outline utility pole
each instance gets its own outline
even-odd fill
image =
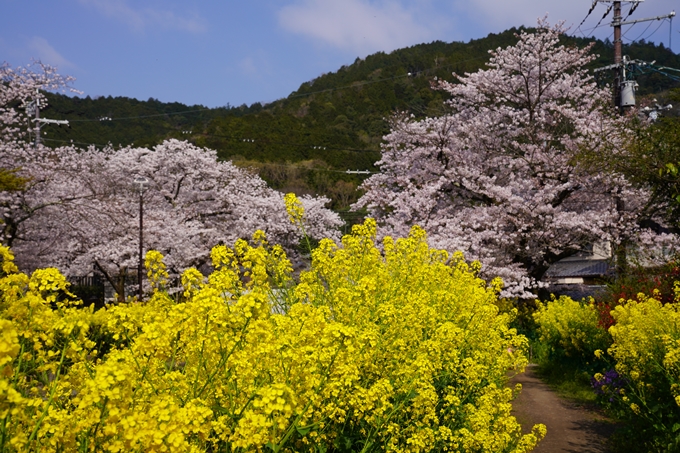
[[[143,297],[143,271],[144,267],[143,246],[143,197],[146,187],[149,182],[149,180],[143,176],[139,176],[134,179],[134,183],[138,185],[139,195],[139,244],[138,267],[138,301],[141,302]]]
[[[613,12],[614,10],[614,15],[612,25],[614,29],[614,63],[617,64],[621,63],[622,59],[622,47],[621,24],[622,20],[621,11],[621,1],[614,1]]]
[[[48,124],[69,125],[69,120],[59,120],[43,118],[40,117],[39,91],[40,90],[36,89],[36,96],[33,102],[31,102],[27,108],[27,112],[30,117],[30,108],[34,109],[35,134],[36,134],[34,147],[35,145],[36,149],[41,143],[41,126],[43,123]]]
[[[614,71],[614,83],[613,92],[614,104],[622,115],[626,113],[626,109],[636,105],[635,91],[638,85],[634,78],[636,72],[642,67],[653,66],[655,62],[649,63],[630,59],[622,55],[622,37],[621,26],[626,25],[632,25],[637,23],[656,20],[671,19],[676,15],[674,11],[666,15],[623,22],[621,12],[621,4],[625,2],[634,4],[628,16],[645,0],[594,0],[593,6],[597,3],[610,3],[614,13],[611,25],[614,29],[614,63],[601,68],[595,69],[596,73],[604,71]],[[614,252],[617,273],[620,277],[626,274],[628,265],[627,256],[627,240],[624,236]],[[619,191],[613,195],[617,212],[622,214],[625,210],[625,203]],[[603,19],[610,12],[609,8]]]
[[[36,96],[35,103],[35,131],[36,135],[35,142],[36,149],[41,143],[41,134],[40,111],[39,98],[40,97]],[[38,90],[36,88],[36,95],[38,94]]]
[[[614,28],[614,65],[620,65],[622,61],[622,47],[621,24],[622,19],[621,12],[621,1],[615,1],[613,6],[614,14],[612,25]],[[621,73],[623,71],[617,71],[615,76],[614,85],[614,99],[615,105],[622,107],[621,98],[622,84],[625,79],[625,75]]]
[[[625,109],[636,105],[635,94],[637,84],[631,75],[631,64],[648,64],[643,62],[632,61],[622,55],[622,34],[621,29],[623,25],[632,25],[638,23],[656,20],[671,19],[675,16],[675,11],[665,15],[642,19],[627,21],[622,21],[622,2],[634,3],[633,10],[640,3],[644,2],[644,0],[594,0],[599,3],[611,3],[614,14],[611,25],[614,29],[614,63],[605,67],[596,69],[595,72],[610,70],[615,70],[614,81],[613,94],[615,106],[619,108],[623,114]]]

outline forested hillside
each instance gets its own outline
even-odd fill
[[[397,112],[405,112],[420,117],[435,116],[442,111],[445,93],[431,88],[438,79],[453,80],[452,73],[472,72],[484,66],[489,57],[488,50],[515,44],[517,29],[510,29],[469,43],[436,41],[386,53],[380,52],[304,83],[286,98],[268,104],[210,109],[202,106],[189,106],[178,103],[163,103],[153,99],[142,101],[123,97],[75,98],[50,94],[50,106],[42,112],[45,117],[70,120],[70,127],[46,126],[42,133],[47,144],[57,146],[70,141],[82,144],[151,146],[167,138],[178,138],[215,149],[221,158],[233,160],[237,165],[252,167],[275,188],[300,193],[322,193],[331,196],[335,209],[344,209],[357,198],[355,187],[365,175],[347,174],[346,170],[374,171],[383,135],[389,130],[389,118]],[[624,56],[680,69],[680,57],[661,45],[641,42],[624,46]],[[640,94],[661,93],[680,84],[657,73],[639,77]],[[596,69],[613,61],[613,46],[610,42],[596,41],[592,52],[600,56],[589,66]],[[565,44],[587,45],[593,40],[564,36]]]

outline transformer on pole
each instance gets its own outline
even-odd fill
[[[594,0],[598,3],[612,3],[614,14],[611,25],[614,29],[614,63],[605,67],[596,69],[595,72],[610,70],[615,70],[614,83],[614,101],[616,106],[622,110],[636,105],[635,93],[638,86],[637,82],[633,78],[634,74],[633,65],[644,66],[652,66],[654,62],[650,63],[640,62],[634,60],[630,60],[622,55],[622,40],[621,27],[624,25],[630,25],[642,22],[667,19],[672,19],[675,15],[675,11],[665,15],[648,18],[629,21],[623,21],[621,13],[621,4],[624,2],[634,4],[631,10],[631,13],[643,0]]]

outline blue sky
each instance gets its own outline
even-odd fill
[[[91,96],[109,95],[206,105],[210,107],[268,102],[287,96],[304,82],[375,52],[392,50],[434,40],[465,42],[523,24],[531,26],[548,12],[550,22],[564,20],[574,34],[583,34],[577,28],[590,8],[593,0],[230,0],[179,1],[169,0],[0,0],[0,61],[21,67],[35,58],[58,67],[61,73],[77,77],[74,87]],[[624,28],[624,43],[640,37],[668,45],[670,24],[668,20],[643,23]],[[670,13],[678,5],[677,0],[645,0],[629,19],[641,19]],[[581,27],[586,36],[608,37],[612,31],[608,25],[592,30],[607,9],[607,3],[600,3]],[[673,51],[680,52],[680,29],[677,18],[673,26]],[[624,17],[631,5],[624,3]],[[602,24],[610,23],[611,15]]]

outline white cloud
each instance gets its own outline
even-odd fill
[[[415,16],[416,12],[405,9],[397,0],[386,0],[378,3],[367,0],[301,0],[294,4],[283,7],[279,12],[279,23],[285,30],[314,38],[339,49],[365,54],[379,50],[386,51],[419,43],[436,37],[431,26],[418,23]]]
[[[482,27],[487,30],[501,31],[513,26],[523,25],[531,27],[535,26],[538,18],[548,14],[549,23],[565,22],[565,27],[570,28],[569,33],[581,36],[594,34],[601,38],[609,36],[612,32],[611,23],[613,14],[610,12],[597,29],[594,28],[607,10],[609,3],[599,3],[585,21],[580,30],[576,30],[586,16],[593,3],[592,0],[574,0],[565,2],[564,0],[473,0],[454,0],[455,9],[466,12],[465,17],[476,26]],[[658,16],[670,13],[675,7],[676,0],[656,0],[652,2],[643,2],[630,19],[638,19]],[[623,17],[626,17],[631,7],[631,3],[623,3]],[[667,24],[663,29],[668,30]],[[635,38],[634,33],[630,38]]]
[[[150,8],[136,9],[128,5],[125,0],[79,0],[81,4],[93,7],[101,13],[108,17],[115,19],[127,24],[132,29],[140,32],[150,27],[160,27],[166,29],[172,29],[197,33],[201,33],[206,31],[207,27],[204,20],[199,16],[194,14],[189,17],[185,17],[179,16],[172,11]]]
[[[65,69],[69,68],[73,69],[77,67],[64,57],[53,47],[49,43],[46,39],[35,35],[28,43],[28,47],[34,58],[38,59],[44,63],[54,66],[60,69]]]

